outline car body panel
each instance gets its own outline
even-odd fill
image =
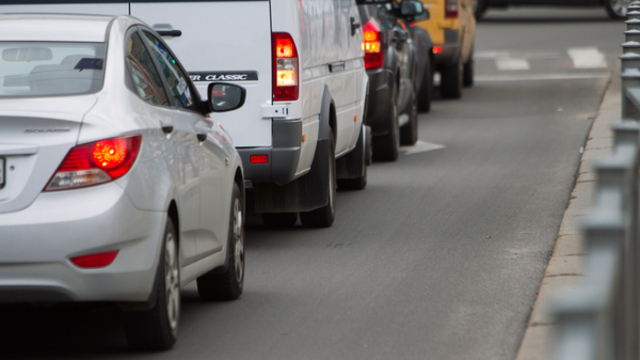
[[[237,173],[242,179],[242,163],[227,132],[206,118],[207,113],[149,104],[132,91],[128,79],[125,42],[130,34],[146,27],[135,18],[117,17],[103,38],[109,39],[105,61],[105,75],[102,88],[94,94],[35,98],[0,98],[0,151],[17,153],[31,151],[25,157],[38,158],[32,165],[42,176],[28,175],[40,182],[27,193],[34,199],[25,207],[15,207],[0,214],[0,292],[2,301],[145,301],[149,298],[156,272],[169,204],[177,203],[179,223],[181,279],[183,287],[203,273],[225,264],[231,195]],[[142,140],[137,158],[128,172],[117,180],[89,187],[48,192],[42,191],[71,147],[103,139],[139,135]],[[69,258],[109,250],[119,250],[114,261],[107,268],[83,269],[72,264]],[[71,15],[32,15],[31,26],[47,16],[61,22]],[[37,126],[65,131],[41,131],[25,134],[24,129]],[[175,128],[169,135],[164,134],[160,127],[170,122]],[[206,141],[198,141],[197,132],[207,132]],[[44,153],[51,157],[46,164],[38,164]],[[57,148],[51,151],[48,143],[54,143]]]

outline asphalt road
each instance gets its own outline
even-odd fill
[[[246,230],[246,290],[238,302],[208,303],[199,300],[193,284],[184,289],[179,339],[173,351],[161,353],[137,353],[127,350],[119,315],[108,308],[0,306],[0,358],[26,357],[36,358],[285,359],[515,359],[573,184],[583,146],[607,84],[610,71],[617,69],[624,27],[622,22],[610,22],[602,9],[525,9],[505,12],[491,10],[476,29],[476,84],[458,101],[435,100],[431,113],[420,115],[420,143],[394,163],[376,163],[369,168],[369,186],[363,191],[338,193],[337,220],[332,228],[311,230],[300,226],[287,230],[271,230],[254,225]]]

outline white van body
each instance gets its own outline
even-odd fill
[[[208,85],[212,80],[237,83],[247,89],[245,106],[230,113],[212,114],[212,119],[222,125],[230,134],[243,160],[245,178],[252,181],[256,192],[256,212],[290,212],[309,211],[322,206],[325,199],[307,200],[299,186],[286,186],[310,172],[320,140],[326,139],[328,130],[321,122],[329,120],[335,143],[335,160],[355,150],[361,132],[368,81],[363,62],[362,34],[355,0],[236,0],[212,1],[84,0],[66,0],[64,5],[45,0],[9,0],[0,5],[1,13],[27,12],[128,14],[141,19],[162,34],[179,31],[181,36],[163,36],[186,68],[200,93],[205,96]],[[290,34],[298,53],[298,99],[291,101],[274,101],[274,62],[272,34],[280,32]],[[337,178],[349,178],[365,171],[352,164],[338,167]],[[255,164],[251,162],[251,155],[268,155],[268,164]],[[305,186],[314,188],[318,182]]]

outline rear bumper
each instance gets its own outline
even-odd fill
[[[382,69],[367,70],[367,74],[369,78],[369,91],[367,105],[365,124],[371,128],[372,135],[383,135],[389,132],[392,124],[388,121],[389,117],[388,113],[391,109],[389,98],[390,98],[392,89],[395,79],[393,72],[387,69],[381,68]]]
[[[122,188],[113,183],[93,187],[40,194],[36,201],[24,210],[0,215],[0,298],[0,303],[15,302],[100,301],[147,301],[151,293],[155,276],[166,214],[162,212],[141,211],[134,207]],[[95,269],[80,269],[70,262],[71,257],[111,250],[119,251],[114,261],[107,267]]]
[[[460,55],[461,48],[460,50],[459,30],[444,30],[445,34],[445,43],[438,46],[442,47],[442,52],[438,54],[434,54],[434,62],[436,66],[440,67],[444,67],[452,65],[457,59]]]
[[[237,150],[242,160],[245,179],[250,180],[256,183],[264,182],[275,183],[279,185],[284,185],[290,182],[294,179],[300,158],[302,139],[302,120],[272,120],[272,147],[238,148]],[[268,163],[264,164],[256,164],[251,162],[251,155],[268,155]]]

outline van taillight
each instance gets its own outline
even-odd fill
[[[365,68],[370,69],[383,67],[384,59],[383,53],[381,50],[381,33],[378,24],[372,20],[368,20],[363,27],[363,44],[362,46],[365,53],[364,58]]]
[[[459,0],[446,0],[445,13],[445,18],[458,18]]]
[[[290,101],[297,100],[299,96],[299,83],[298,56],[295,44],[290,34],[286,33],[277,33],[272,33],[273,75],[273,101]]]

